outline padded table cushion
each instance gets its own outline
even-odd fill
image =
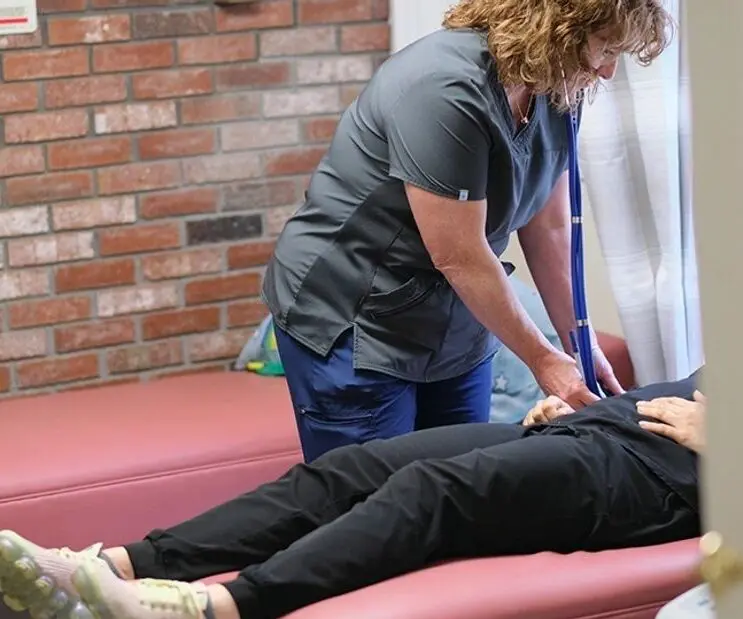
[[[382,583],[302,609],[288,615],[285,619],[322,619],[351,616],[358,619],[651,619],[668,600],[698,583],[696,572],[698,545],[695,540],[645,548],[565,555],[547,553],[525,556],[458,561],[436,566]]]
[[[352,617],[356,619],[653,619],[662,606],[674,597],[698,584],[698,540],[686,540],[657,546],[590,553],[581,552],[568,555],[545,553],[523,556],[476,559],[448,562],[389,580],[303,608],[287,615],[284,619],[325,619],[337,617]],[[206,583],[225,582],[233,578],[235,573],[206,579]]]
[[[144,384],[125,385],[0,401],[0,528],[12,528],[44,545],[84,546],[100,540],[108,545],[134,541],[153,528],[172,525],[278,476],[302,458],[285,380],[242,373],[211,373],[165,379]]]

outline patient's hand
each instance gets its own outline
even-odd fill
[[[658,421],[640,421],[640,426],[649,431],[667,437],[684,446],[698,453],[703,452],[705,445],[705,428],[706,398],[698,391],[694,391],[694,401],[673,397],[658,398],[648,402],[638,402],[637,407],[638,413]]]
[[[575,412],[573,408],[568,404],[555,396],[551,396],[538,402],[533,409],[531,409],[522,423],[526,426],[535,424],[546,423],[558,417]]]

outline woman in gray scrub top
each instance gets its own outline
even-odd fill
[[[659,0],[462,0],[447,12],[444,28],[397,52],[380,67],[358,99],[343,114],[329,150],[312,177],[305,202],[283,230],[266,273],[263,294],[273,316],[305,459],[309,461],[338,446],[398,435],[422,428],[488,420],[491,385],[490,359],[502,342],[528,365],[543,390],[579,407],[594,400],[572,356],[553,348],[528,317],[509,287],[510,266],[498,260],[516,230],[529,268],[565,350],[572,350],[568,336],[575,326],[571,289],[567,110],[603,81],[613,77],[620,54],[627,53],[647,65],[667,47],[671,20]],[[597,345],[593,351],[598,379],[612,392],[622,392],[610,365]]]

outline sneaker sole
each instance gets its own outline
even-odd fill
[[[26,540],[11,531],[1,531],[0,536],[0,591],[3,595],[3,602],[12,610],[18,612],[28,610],[33,619],[94,619],[95,615],[80,599],[58,586],[54,578],[43,571],[33,558],[33,549]]]
[[[104,596],[98,581],[97,574],[90,569],[88,565],[82,564],[72,576],[72,581],[80,596],[81,603],[92,615],[96,619],[114,619],[115,614],[109,606]]]

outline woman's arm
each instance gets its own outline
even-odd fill
[[[512,292],[502,265],[489,246],[485,234],[486,204],[492,143],[487,116],[490,109],[481,92],[473,83],[458,76],[433,72],[424,75],[402,93],[387,114],[386,131],[390,158],[389,175],[404,183],[412,213],[424,244],[435,266],[445,277],[476,318],[528,365],[545,393],[558,396],[577,407],[595,400],[583,381],[574,359],[551,346],[529,318]]]
[[[406,190],[413,214],[421,236],[435,266],[446,278],[478,320],[531,368],[536,366],[540,357],[557,352],[526,313],[511,288],[504,268],[490,247],[485,236],[486,201],[462,202],[436,195],[408,184]]]
[[[413,215],[424,243],[435,266],[446,278],[473,315],[530,368],[541,387],[549,395],[555,395],[577,407],[593,402],[596,398],[587,388],[572,357],[555,349],[531,320],[512,291],[504,269],[487,242],[485,235],[486,201],[459,201],[434,194],[408,184],[406,190]]]
[[[530,272],[547,310],[550,320],[556,331],[565,351],[571,351],[570,333],[575,327],[575,316],[573,306],[570,260],[570,242],[571,238],[570,207],[568,188],[568,172],[566,171],[557,182],[545,207],[524,227],[517,234]]]
[[[576,326],[573,297],[570,257],[571,231],[571,216],[569,192],[569,172],[565,171],[558,180],[545,206],[519,233],[519,240],[530,272],[565,351],[572,352],[570,333]],[[593,329],[591,333],[594,365],[598,378],[612,395],[622,393],[623,389],[615,375],[613,369],[598,345]]]

